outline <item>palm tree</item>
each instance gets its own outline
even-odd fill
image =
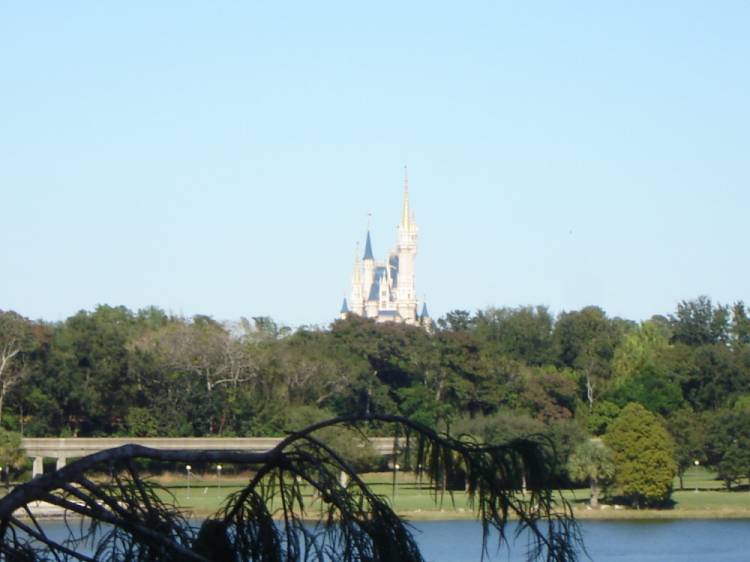
[[[567,469],[570,477],[576,480],[589,480],[590,486],[590,506],[598,509],[599,501],[599,483],[608,481],[614,476],[615,468],[610,450],[598,439],[592,439],[579,445],[569,459]]]

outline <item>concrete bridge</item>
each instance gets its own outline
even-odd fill
[[[121,438],[22,438],[22,446],[26,455],[34,459],[32,471],[33,477],[42,474],[44,458],[56,458],[56,468],[62,468],[70,458],[78,458],[107,449],[129,444],[136,444],[157,449],[178,450],[222,450],[263,452],[271,449],[281,441],[282,437],[207,438],[142,438],[125,437]],[[393,456],[394,438],[385,437],[381,438],[375,437],[368,440],[379,455]]]

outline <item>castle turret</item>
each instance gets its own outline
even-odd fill
[[[363,296],[365,300],[371,300],[369,292],[375,280],[375,262],[372,250],[371,240],[369,228],[368,229],[366,237],[365,249],[363,257],[363,273],[362,284]]]
[[[405,168],[403,204],[401,220],[398,229],[398,242],[397,246],[398,264],[398,280],[396,294],[396,307],[403,320],[410,323],[416,322],[417,310],[417,304],[415,282],[415,266],[417,235],[418,231],[410,206],[408,180],[408,176]]]
[[[351,304],[351,312],[360,316],[364,314],[364,301],[365,295],[363,287],[362,271],[363,269],[362,262],[359,256],[359,248],[358,246],[353,270],[352,279],[352,288],[350,304]]]
[[[346,298],[344,298],[342,304],[342,306],[340,310],[340,317],[342,320],[347,318],[349,314],[349,309]]]
[[[432,320],[430,316],[425,302],[423,302],[422,310],[419,316],[419,324],[427,330],[431,332],[432,324]]]

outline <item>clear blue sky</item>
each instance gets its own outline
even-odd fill
[[[290,325],[327,323],[334,317],[348,288],[356,241],[362,241],[371,212],[374,251],[380,258],[393,245],[400,211],[403,164],[409,165],[413,206],[420,229],[416,287],[436,317],[452,309],[545,304],[559,312],[597,303],[609,313],[637,320],[672,311],[679,300],[705,294],[721,302],[749,299],[748,219],[750,207],[750,5],[746,2],[350,2],[10,2],[0,8],[0,309],[14,309],[29,317],[56,320],[102,303],[138,308],[152,304],[186,315],[205,313],[224,320],[265,314]]]

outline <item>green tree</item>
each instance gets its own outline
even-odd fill
[[[373,377],[386,385],[393,390],[411,385],[417,370],[413,351],[415,347],[423,344],[428,335],[422,328],[393,323],[377,324],[373,320],[352,316],[344,320],[338,320],[332,326],[331,333],[337,345],[343,347],[346,351],[364,359],[369,363]]]
[[[561,471],[565,466],[572,452],[586,437],[573,420],[567,419],[551,420],[546,424],[522,411],[501,410],[490,415],[478,415],[474,417],[464,416],[457,419],[451,429],[451,433],[457,435],[468,434],[484,443],[501,442],[510,442],[517,439],[527,439],[537,441],[547,448],[551,458],[555,458],[555,468],[554,477],[560,482],[563,478]]]
[[[706,417],[688,408],[682,408],[673,412],[667,420],[667,426],[675,444],[675,457],[680,485],[680,489],[683,489],[683,478],[685,471],[697,461],[704,464],[706,460],[707,435],[706,430]]]
[[[615,482],[620,492],[636,507],[657,505],[669,499],[672,489],[672,484],[677,468],[674,458],[674,449],[671,438],[656,416],[639,404],[632,403],[625,406],[616,420],[611,424],[604,438],[606,445],[612,450],[615,467]]]
[[[607,318],[605,312],[597,307],[589,306],[577,311],[560,313],[555,326],[553,339],[557,353],[558,365],[573,369],[581,373],[582,390],[590,408],[606,391],[610,385],[612,374],[612,360],[617,346],[625,330],[630,329],[630,325],[620,320]]]
[[[23,466],[25,462],[25,456],[22,447],[21,436],[19,433],[7,431],[0,427],[0,470],[2,470],[3,478],[7,486],[11,471],[17,470]]]
[[[527,306],[513,309],[507,308],[490,308],[477,314],[474,329],[479,339],[491,352],[507,356],[530,365],[541,365],[548,364],[553,360],[552,344],[553,318],[546,307],[541,306],[533,307]]]
[[[431,428],[437,428],[439,421],[451,418],[452,410],[448,404],[439,401],[435,399],[435,392],[425,385],[420,384],[416,384],[399,390],[399,396],[400,400],[399,407],[400,412],[411,419]]]
[[[750,477],[750,411],[744,410],[726,410],[715,413],[708,432],[708,463],[718,470],[719,478],[723,481],[728,489],[742,477]]]
[[[608,482],[614,475],[615,469],[612,453],[600,440],[592,439],[580,444],[569,458],[567,468],[570,477],[578,481],[588,480],[590,487],[590,505],[593,509],[599,506],[599,498],[600,484]]]
[[[159,432],[158,422],[148,409],[140,407],[134,407],[129,409],[126,419],[126,424],[129,436],[140,437],[157,437]]]
[[[603,400],[596,403],[590,412],[586,419],[587,428],[589,432],[596,436],[600,436],[605,433],[610,423],[619,415],[621,408],[616,404],[607,400]]]
[[[472,415],[493,413],[503,403],[506,396],[505,382],[508,376],[507,361],[498,361],[481,353],[481,345],[473,332],[463,331],[445,331],[437,334],[437,341],[439,357],[438,370],[439,377],[438,384],[440,400],[450,401],[457,412],[466,412]]]
[[[544,421],[569,418],[573,417],[575,411],[577,391],[576,380],[570,371],[559,372],[553,367],[524,369],[523,378],[523,389],[520,395],[520,402],[535,416]]]
[[[729,320],[730,316],[728,307],[720,305],[714,305],[708,296],[700,296],[692,301],[683,301],[678,304],[676,315],[670,317],[673,332],[672,341],[692,346],[720,343],[726,343],[729,339]]]
[[[731,339],[733,345],[738,347],[745,346],[750,342],[750,319],[747,310],[743,301],[737,301],[732,308],[732,320],[730,328]]]
[[[725,344],[708,344],[695,347],[680,345],[675,348],[683,347],[684,357],[679,357],[675,366],[676,380],[682,387],[684,395],[697,410],[720,409],[730,405],[736,396],[746,393],[750,390],[750,381],[748,365],[743,362],[750,358],[745,349],[733,349]]]
[[[442,318],[438,319],[437,324],[440,329],[458,332],[459,331],[468,331],[474,326],[474,320],[469,312],[464,310],[454,310],[449,312]]]
[[[291,333],[291,329],[287,326],[279,325],[271,318],[267,316],[260,316],[256,317],[253,317],[254,326],[258,339],[275,340],[283,337]],[[248,322],[244,318],[243,321]]]
[[[669,338],[662,326],[652,319],[644,322],[637,328],[626,334],[614,352],[612,363],[613,377],[618,381],[624,381],[648,368],[653,368],[658,362],[660,357],[669,346]]]
[[[124,307],[99,306],[93,313],[82,311],[69,318],[55,330],[51,343],[44,392],[55,399],[63,411],[66,424],[73,435],[93,435],[113,432],[123,423],[129,407],[136,401],[137,384],[128,366],[129,359],[128,344],[137,327],[133,313]]]
[[[516,411],[500,411],[491,415],[470,417],[466,416],[457,419],[452,428],[452,433],[456,435],[466,434],[471,435],[485,443],[506,442],[521,438],[531,438],[545,433],[545,425],[537,419],[530,417],[527,413]]]
[[[631,402],[636,402],[641,404],[651,411],[663,415],[668,415],[682,404],[683,400],[681,388],[666,375],[661,372],[653,365],[648,365],[643,367],[641,371],[629,377],[620,383],[609,395],[612,401],[621,406]]]

